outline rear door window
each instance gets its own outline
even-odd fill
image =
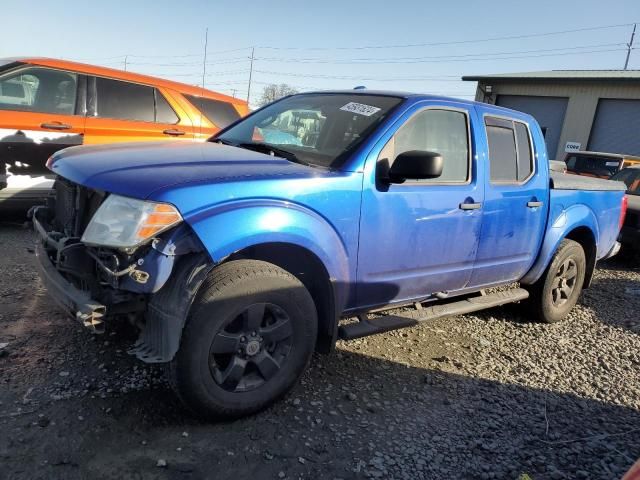
[[[0,77],[0,110],[7,110],[36,112],[65,115],[72,115],[76,113],[76,103],[78,76],[74,73],[38,67],[33,67],[8,72]]]
[[[111,79],[96,77],[96,93],[97,97],[96,112],[96,117],[126,120],[150,122],[155,122],[155,89],[147,86]]]
[[[166,99],[163,95],[159,90],[155,89],[155,105],[156,111],[155,116],[155,120],[157,123],[174,124],[178,123],[179,118]]]
[[[512,120],[487,116],[485,122],[489,151],[490,179],[492,183],[521,183],[525,181],[533,174],[534,166],[529,130],[526,124]]]
[[[239,119],[240,115],[233,105],[227,102],[189,95],[184,96],[211,122],[219,128],[223,128],[229,125]]]

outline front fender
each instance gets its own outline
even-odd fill
[[[523,284],[533,284],[541,277],[549,264],[561,241],[572,231],[581,227],[585,227],[589,229],[596,240],[600,238],[599,233],[598,221],[592,210],[583,204],[572,206],[565,210],[551,208],[550,214],[553,219],[546,231],[542,247],[539,253],[538,258],[534,265],[520,281]]]
[[[218,263],[234,253],[249,247],[274,242],[294,244],[312,252],[322,261],[334,285],[349,285],[351,281],[347,250],[345,243],[339,234],[327,219],[311,209],[293,202],[269,199],[252,199],[221,204],[185,219],[196,233],[208,252],[213,262]]]

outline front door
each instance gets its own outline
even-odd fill
[[[476,117],[464,105],[448,104],[415,104],[396,124],[397,128],[378,154],[375,171],[368,165],[366,169],[362,205],[357,282],[357,301],[359,309],[423,298],[437,292],[446,292],[464,288],[471,277],[482,221],[483,179],[478,176],[474,158],[476,149],[470,133]],[[443,156],[444,168],[440,178],[412,181],[396,184],[381,180],[387,168],[400,153],[411,150],[437,152]]]
[[[180,139],[193,140],[194,133],[191,121],[177,105],[172,106],[160,89],[130,82],[99,77],[88,77],[88,116],[86,126],[86,143],[91,144],[149,141]]]
[[[539,251],[547,218],[548,204],[548,176],[546,168],[548,161],[543,151],[536,150],[533,145],[544,145],[540,131],[532,131],[525,119],[499,117],[485,114],[483,128],[477,130],[479,136],[486,138],[488,160],[484,166],[489,170],[486,180],[482,232],[473,274],[469,285],[474,287],[519,280],[531,268]],[[532,133],[538,135],[538,142],[532,142]]]
[[[84,77],[75,73],[34,66],[24,66],[7,72],[0,76],[0,177],[5,176],[5,182],[0,178],[0,188],[4,182],[8,188],[21,190],[28,189],[42,189],[50,187],[52,183],[52,175],[45,165],[49,156],[58,150],[83,143],[84,123]]]

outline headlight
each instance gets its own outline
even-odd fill
[[[101,205],[91,219],[82,237],[81,242],[91,245],[121,248],[132,248],[144,243],[160,233],[176,225],[182,221],[182,217],[174,206],[169,204],[145,201],[112,194]]]

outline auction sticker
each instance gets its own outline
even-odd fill
[[[371,106],[364,104],[353,102],[351,102],[340,108],[340,110],[349,112],[365,116],[370,116],[380,111],[381,109],[377,107]]]

